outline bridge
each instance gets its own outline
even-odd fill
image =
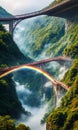
[[[63,61],[67,61],[71,62],[73,60],[69,57],[64,56],[60,56],[58,57],[50,58],[43,60],[37,61],[30,63],[22,65],[18,65],[20,66],[19,67],[27,65],[35,66],[39,65],[37,66],[42,65],[50,62],[57,61],[58,62]],[[2,68],[0,70],[0,75],[12,69],[14,69],[18,67],[18,66],[10,66],[12,67]]]
[[[38,67],[35,66],[39,65],[43,65],[42,64],[54,61],[58,61],[56,62],[61,61],[70,61],[72,60],[68,57],[65,57],[61,56],[59,57],[51,58],[44,60],[37,61],[32,63],[25,64],[16,66],[13,66],[5,68],[0,69],[0,78],[2,78],[15,71],[26,68],[27,69],[33,70],[37,71],[42,74],[50,80],[52,84],[55,94],[55,108],[57,105],[57,99],[58,95],[59,87],[61,87],[68,91],[70,87],[65,84],[64,83],[57,80],[47,72],[44,70]]]
[[[51,7],[46,8],[42,10],[30,13],[19,15],[17,15],[11,18],[0,18],[0,22],[3,23],[9,24],[9,31],[13,36],[13,32],[18,23],[20,23],[22,20],[37,16],[42,15],[46,15],[51,16],[60,17],[68,19],[72,18],[73,16],[77,14],[78,10],[78,0],[64,0],[64,1],[57,4]]]
[[[1,70],[0,77],[1,78],[2,78],[13,72],[24,68],[33,70],[37,71],[42,74],[49,79],[52,83],[54,85],[57,87],[60,86],[67,90],[69,90],[69,86],[68,86],[61,82],[53,78],[49,73],[44,70],[40,68],[35,66],[29,65],[23,64],[25,65],[15,66],[11,67],[13,68],[9,67],[8,69],[3,69],[5,70],[7,70],[2,72]]]
[[[51,76],[49,76],[51,75],[42,69],[38,67],[35,66],[38,65],[42,65],[42,64],[54,61],[58,61],[56,62],[61,61],[70,61],[72,60],[68,57],[61,56],[59,57],[51,58],[44,60],[42,60],[30,63],[16,66],[13,66],[5,68],[0,69],[0,78],[1,78],[14,71],[18,70],[20,67],[20,69],[26,66],[29,68],[31,68],[35,70],[35,67],[37,71],[38,69],[40,73],[46,73],[44,74],[48,75],[48,77],[54,85],[59,86],[59,85],[63,87],[64,89],[68,90],[69,89],[68,86],[67,86],[63,83],[62,83],[59,81],[58,81]]]

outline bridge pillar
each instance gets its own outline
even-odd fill
[[[53,84],[54,92],[54,107],[56,108],[57,107],[58,95],[58,86],[54,85]]]
[[[9,32],[13,37],[13,21],[12,19],[9,23]]]

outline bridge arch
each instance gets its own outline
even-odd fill
[[[14,68],[10,69],[5,72],[1,74],[0,73],[0,78],[4,78],[2,77],[6,76],[11,73],[21,69],[27,69],[34,70],[42,74],[49,79],[52,83],[53,84],[57,87],[58,86],[60,86],[67,90],[69,90],[69,87],[63,83],[59,81],[58,81],[52,77],[49,73],[44,70],[34,66],[28,65],[21,65],[23,66],[18,66]]]
[[[54,77],[50,76],[50,74],[43,70],[38,67],[33,66],[29,65],[22,65],[24,66],[19,66],[16,68],[12,68],[14,69],[9,70],[2,74],[0,74],[0,78],[4,78],[2,77],[6,76],[11,73],[22,69],[27,69],[36,71],[42,74],[46,77],[52,82],[53,82],[53,78]]]

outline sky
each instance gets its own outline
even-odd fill
[[[10,13],[14,15],[27,13],[30,12],[39,10],[47,6],[51,3],[52,3],[53,0],[0,0],[0,6],[1,6],[5,9]]]

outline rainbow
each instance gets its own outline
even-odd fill
[[[2,78],[13,72],[17,71],[21,69],[27,69],[36,71],[42,74],[47,78],[55,85],[57,86],[59,82],[59,86],[60,84],[63,88],[63,85],[65,89],[68,90],[68,87],[64,84],[60,82],[55,79],[47,72],[37,67],[29,65],[20,65],[22,66],[18,66],[11,68],[5,72],[4,71],[1,75],[0,73],[0,78]]]
[[[23,65],[25,66],[19,66],[16,68],[12,68],[14,69],[9,70],[6,72],[2,74],[0,74],[0,78],[1,78],[13,72],[17,71],[21,69],[28,69],[36,71],[42,74],[46,77],[51,81],[53,82],[53,78],[54,77],[50,76],[50,74],[43,70],[37,67],[28,65]]]

